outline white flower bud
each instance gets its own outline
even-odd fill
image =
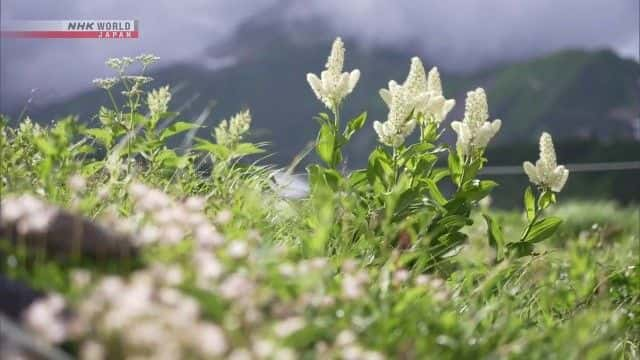
[[[152,116],[157,116],[168,111],[168,104],[172,96],[169,90],[169,86],[165,86],[154,90],[148,93],[147,99],[147,103],[150,112]]]
[[[244,110],[231,117],[229,121],[223,120],[214,130],[216,141],[219,144],[228,147],[233,147],[240,142],[245,134],[249,129],[252,121],[250,111],[248,110]]]
[[[307,74],[307,80],[317,98],[324,103],[327,108],[334,110],[341,103],[343,99],[353,91],[360,77],[360,71],[356,69],[350,72],[343,72],[345,50],[343,41],[338,37],[334,42],[325,67],[327,70],[321,72],[320,78],[314,74]]]
[[[556,155],[551,135],[545,132],[540,136],[540,157],[535,165],[527,161],[523,163],[524,170],[532,183],[539,186],[554,192],[560,192],[566,183],[570,171],[563,166],[557,164]]]
[[[487,99],[485,92],[482,88],[477,88],[476,90],[468,92],[465,104],[465,115],[463,121],[452,121],[451,126],[458,136],[456,146],[461,155],[468,156],[473,156],[476,152],[484,150],[490,141],[500,129],[501,125],[501,120],[497,119],[491,122],[487,121],[489,119]]]

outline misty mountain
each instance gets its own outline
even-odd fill
[[[323,68],[333,39],[321,22],[289,23],[290,28],[273,27],[272,22],[254,19],[238,28],[233,37],[208,49],[204,58],[195,63],[181,63],[159,68],[150,75],[155,79],[151,86],[170,84],[177,90],[171,103],[173,109],[182,108],[180,119],[194,121],[206,107],[213,105],[213,111],[198,135],[206,137],[220,120],[245,107],[250,108],[254,117],[253,136],[257,140],[270,142],[275,162],[286,164],[310,142],[314,140],[318,126],[312,117],[323,109],[306,82],[305,73],[319,73]],[[556,139],[631,139],[640,111],[640,65],[633,61],[621,59],[611,51],[566,50],[523,62],[499,65],[471,74],[442,73],[445,96],[457,99],[457,105],[449,116],[448,122],[462,117],[465,92],[480,86],[487,90],[491,117],[503,119],[503,129],[495,141],[499,144],[534,142],[542,130],[551,131]],[[345,70],[360,69],[361,79],[355,90],[346,100],[343,118],[350,118],[365,110],[369,112],[368,123],[346,151],[350,165],[360,165],[377,142],[371,123],[375,120],[384,120],[387,110],[378,95],[378,89],[385,87],[389,80],[403,81],[408,71],[410,57],[416,55],[410,47],[401,49],[362,46],[345,38],[347,50]],[[94,121],[95,113],[101,104],[108,105],[108,99],[102,90],[94,89],[79,94],[67,100],[41,107],[28,109],[28,113],[34,120],[45,123],[60,116],[75,114],[84,122]],[[441,65],[432,63],[428,57],[422,56],[425,66]],[[447,131],[445,136],[451,141],[452,131]]]

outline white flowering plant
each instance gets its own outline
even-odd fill
[[[464,116],[461,121],[452,121],[451,127],[458,137],[454,148],[438,142],[444,130],[441,126],[447,115],[455,105],[455,100],[444,98],[442,81],[436,66],[427,73],[421,60],[415,57],[411,59],[409,72],[404,82],[390,81],[387,89],[380,89],[380,97],[389,109],[386,122],[374,121],[373,126],[381,145],[370,154],[367,168],[353,171],[345,176],[338,169],[342,158],[338,149],[349,141],[352,123],[357,130],[364,124],[366,113],[352,121],[341,137],[326,115],[318,135],[317,146],[319,155],[329,167],[313,165],[308,168],[313,197],[329,198],[329,201],[348,202],[351,209],[359,209],[336,227],[338,232],[345,231],[335,240],[356,239],[364,233],[379,234],[385,240],[379,243],[376,251],[385,251],[384,247],[397,246],[399,242],[417,252],[429,255],[418,261],[423,268],[429,268],[463,244],[467,236],[462,229],[472,224],[472,210],[499,184],[490,180],[477,178],[487,160],[484,156],[485,149],[501,127],[501,119],[489,121],[489,110],[486,92],[481,87],[467,93]],[[496,221],[486,214],[490,243],[495,247],[498,259],[503,260],[505,252],[522,254],[524,247],[530,248],[530,243],[541,241],[552,235],[560,222],[550,218],[543,221],[536,216],[527,227],[520,242],[505,244]],[[339,96],[330,96],[319,90],[318,80],[311,75],[308,79],[312,89],[326,106],[343,103],[344,91],[338,91]],[[342,70],[344,44],[337,38],[327,65],[339,58],[337,69]],[[455,189],[448,199],[440,189],[447,180]],[[416,128],[420,128],[418,141],[412,144],[406,142]],[[437,163],[444,153],[448,153],[446,169]],[[555,166],[555,153],[553,163],[539,162],[537,168]],[[553,185],[549,190],[559,191],[562,186]],[[344,73],[342,78],[346,85],[349,74]],[[562,167],[563,175],[566,182],[567,171]],[[541,176],[530,179],[535,183]],[[538,234],[543,227],[547,231]],[[345,219],[344,209],[340,214]]]
[[[96,83],[108,92],[95,127],[67,117],[47,127],[25,118],[15,128],[5,116],[0,120],[0,297],[7,283],[11,289],[36,289],[34,298],[24,303],[0,298],[0,358],[42,357],[93,359],[131,358],[174,359],[356,359],[597,358],[605,354],[634,358],[639,350],[640,269],[637,265],[637,211],[609,205],[592,227],[592,207],[554,205],[568,178],[568,169],[558,164],[550,134],[540,138],[540,160],[522,165],[532,184],[525,192],[525,214],[491,209],[487,196],[497,184],[480,176],[486,162],[485,151],[501,125],[499,120],[490,121],[487,95],[481,88],[468,93],[464,118],[451,124],[458,137],[455,146],[441,142],[446,117],[456,102],[445,98],[438,69],[426,72],[419,58],[411,58],[408,78],[379,92],[389,111],[386,120],[372,122],[379,144],[371,153],[366,168],[346,170],[340,149],[365,125],[366,112],[341,126],[340,109],[359,78],[359,71],[343,72],[344,45],[340,39],[334,44],[325,73],[307,78],[314,92],[331,113],[321,115],[317,148],[322,164],[308,166],[310,193],[297,199],[284,197],[273,167],[246,157],[264,152],[263,144],[251,142],[252,114],[246,109],[212,126],[209,139],[195,137],[203,122],[179,121],[168,85],[145,91],[143,74],[127,75],[135,62],[145,70],[158,59],[153,55],[108,60],[117,76]],[[26,332],[13,344],[10,330],[13,323]],[[168,141],[180,133],[186,139],[178,149]],[[561,224],[560,219],[570,219],[571,227]]]
[[[317,155],[334,171],[342,161],[341,149],[350,139],[354,134],[364,126],[367,116],[366,112],[349,121],[345,128],[341,130],[340,110],[346,96],[352,92],[357,84],[361,74],[357,69],[350,72],[343,72],[345,57],[345,47],[341,38],[337,38],[333,44],[326,65],[326,70],[322,71],[320,79],[315,74],[307,73],[307,80],[312,90],[318,99],[331,111],[331,115],[321,112],[316,118],[320,125],[316,145]],[[317,168],[311,171],[318,171]]]

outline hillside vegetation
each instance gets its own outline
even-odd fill
[[[0,123],[0,311],[29,334],[20,341],[0,328],[0,358],[19,356],[60,356],[59,350],[83,359],[426,359],[529,358],[589,359],[638,357],[640,349],[640,229],[638,208],[622,208],[612,202],[564,202],[563,193],[571,187],[570,174],[549,133],[539,133],[539,151],[522,164],[528,178],[519,183],[517,211],[494,210],[490,195],[500,185],[482,171],[492,160],[489,150],[509,122],[488,114],[493,95],[474,85],[455,108],[465,110],[452,124],[445,121],[454,103],[436,68],[426,72],[420,59],[413,57],[405,80],[382,85],[373,113],[349,113],[358,108],[358,93],[378,96],[370,71],[354,69],[358,53],[344,65],[345,47],[337,38],[323,71],[308,74],[304,89],[295,85],[311,70],[321,70],[322,64],[303,68],[303,52],[276,66],[275,60],[230,69],[195,81],[201,73],[189,67],[165,69],[170,84],[183,77],[204,88],[219,91],[221,101],[239,112],[206,130],[186,113],[172,112],[188,90],[174,94],[170,87],[150,86],[146,75],[158,59],[151,55],[107,60],[115,76],[94,80],[106,101],[95,101],[93,92],[75,99],[76,105],[97,106],[93,123],[66,116],[45,127],[26,119],[12,127],[4,117]],[[267,145],[253,140],[254,118],[264,117],[285,130],[295,146],[311,141],[318,161],[306,165],[309,193],[296,199],[283,196],[286,186],[274,178],[285,171],[271,164]],[[361,166],[344,166],[352,145],[360,146],[363,132],[375,134]],[[283,70],[269,87],[257,81],[232,82],[268,74],[275,69]],[[268,93],[274,102],[245,103],[247,93],[258,101]],[[305,112],[314,112],[316,102],[325,108],[312,120]],[[8,288],[16,301],[4,302],[3,284]],[[444,143],[442,134],[455,135],[455,146]],[[391,78],[404,80],[406,70]],[[135,63],[143,72],[130,72]]]

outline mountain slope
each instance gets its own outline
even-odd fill
[[[322,69],[330,46],[330,38],[312,30],[321,25],[311,24],[293,36],[288,29],[274,28],[268,23],[242,27],[233,39],[210,49],[209,54],[215,59],[231,60],[232,64],[216,70],[197,64],[177,64],[161,68],[151,75],[156,79],[152,85],[157,86],[167,83],[183,87],[172,100],[173,107],[189,104],[182,112],[182,119],[194,119],[214,99],[216,103],[212,116],[204,123],[209,127],[198,134],[204,136],[221,119],[244,107],[250,107],[254,116],[254,135],[261,140],[272,141],[276,162],[285,163],[314,139],[317,125],[311,118],[318,112],[323,110],[306,83],[305,74],[309,72],[319,73]],[[461,118],[465,92],[479,86],[487,88],[492,116],[503,119],[503,130],[495,142],[534,141],[542,129],[552,131],[555,138],[586,137],[627,138],[631,136],[631,121],[639,116],[640,94],[638,83],[639,63],[621,59],[609,51],[590,52],[571,50],[516,64],[506,64],[469,75],[442,74],[446,96],[457,98],[458,103],[448,120]],[[413,54],[402,50],[360,47],[347,39],[347,57],[345,69],[359,68],[362,74],[360,83],[347,100],[344,117],[356,115],[366,108],[369,112],[369,125],[356,138],[347,153],[351,163],[361,164],[376,141],[370,122],[384,119],[387,111],[376,93],[391,79],[402,81],[408,70],[409,59]],[[100,90],[90,90],[60,103],[29,111],[34,119],[45,122],[62,115],[77,114],[85,121],[89,121],[100,104],[107,104],[107,98]],[[234,49],[232,43],[245,44]],[[446,136],[452,141],[450,130]]]

